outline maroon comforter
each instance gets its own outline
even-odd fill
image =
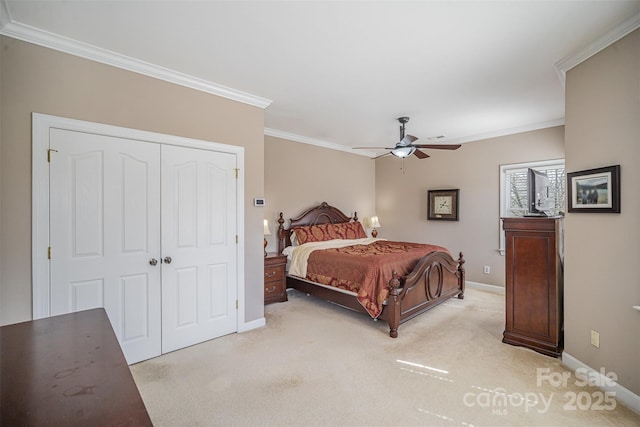
[[[356,245],[340,248],[317,250],[313,251],[308,259],[307,270],[307,279],[319,283],[351,291],[357,294],[357,298],[360,303],[373,318],[377,318],[382,311],[383,303],[389,294],[389,282],[394,271],[401,276],[409,274],[421,258],[430,253],[437,251],[449,253],[447,249],[434,245],[380,240],[368,245]]]

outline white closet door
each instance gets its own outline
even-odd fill
[[[126,139],[56,129],[50,129],[50,147],[53,151],[50,166],[50,242],[52,253],[50,267],[50,315],[56,315],[98,307],[105,307],[128,363],[132,363],[159,355],[161,350],[161,264],[151,265],[150,260],[160,256],[160,145]]]
[[[236,156],[231,154],[164,145],[162,149],[162,239],[163,275],[162,298],[162,349],[164,353],[237,331],[236,299],[237,280],[236,203]]]

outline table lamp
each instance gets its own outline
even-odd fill
[[[369,225],[372,229],[372,230],[371,234],[373,238],[376,238],[378,234],[376,228],[379,228],[381,226],[379,222],[379,220],[377,216],[372,216],[369,220]]]
[[[269,224],[267,219],[264,219],[264,236],[271,235]],[[267,254],[267,249],[266,251],[267,245],[268,243],[266,237],[264,240],[264,255],[266,258]]]

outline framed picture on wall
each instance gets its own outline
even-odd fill
[[[459,221],[459,189],[450,189],[448,190],[428,190],[427,213],[428,211],[427,220],[448,220]]]
[[[569,173],[567,175],[568,207],[568,212],[611,213],[620,213],[620,165],[616,165],[606,167]]]

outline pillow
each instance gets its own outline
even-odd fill
[[[296,235],[294,231],[290,232],[290,236],[291,246],[298,246],[298,240]]]
[[[366,238],[367,236],[365,232],[361,223],[356,221],[357,222],[352,222],[339,224],[342,229],[343,239],[353,239]]]
[[[299,244],[324,241],[336,239],[352,239],[365,238],[367,237],[360,222],[348,222],[350,223],[326,224],[321,224],[309,226],[294,227],[294,232],[297,238]]]
[[[296,239],[300,245],[309,242],[321,241],[325,240],[324,238],[324,234],[321,229],[316,226],[303,226],[299,227],[294,227],[293,231]]]
[[[291,246],[289,246],[285,248],[284,249],[282,252],[283,255],[288,256],[286,257],[290,260],[292,254],[295,249],[295,247]]]

